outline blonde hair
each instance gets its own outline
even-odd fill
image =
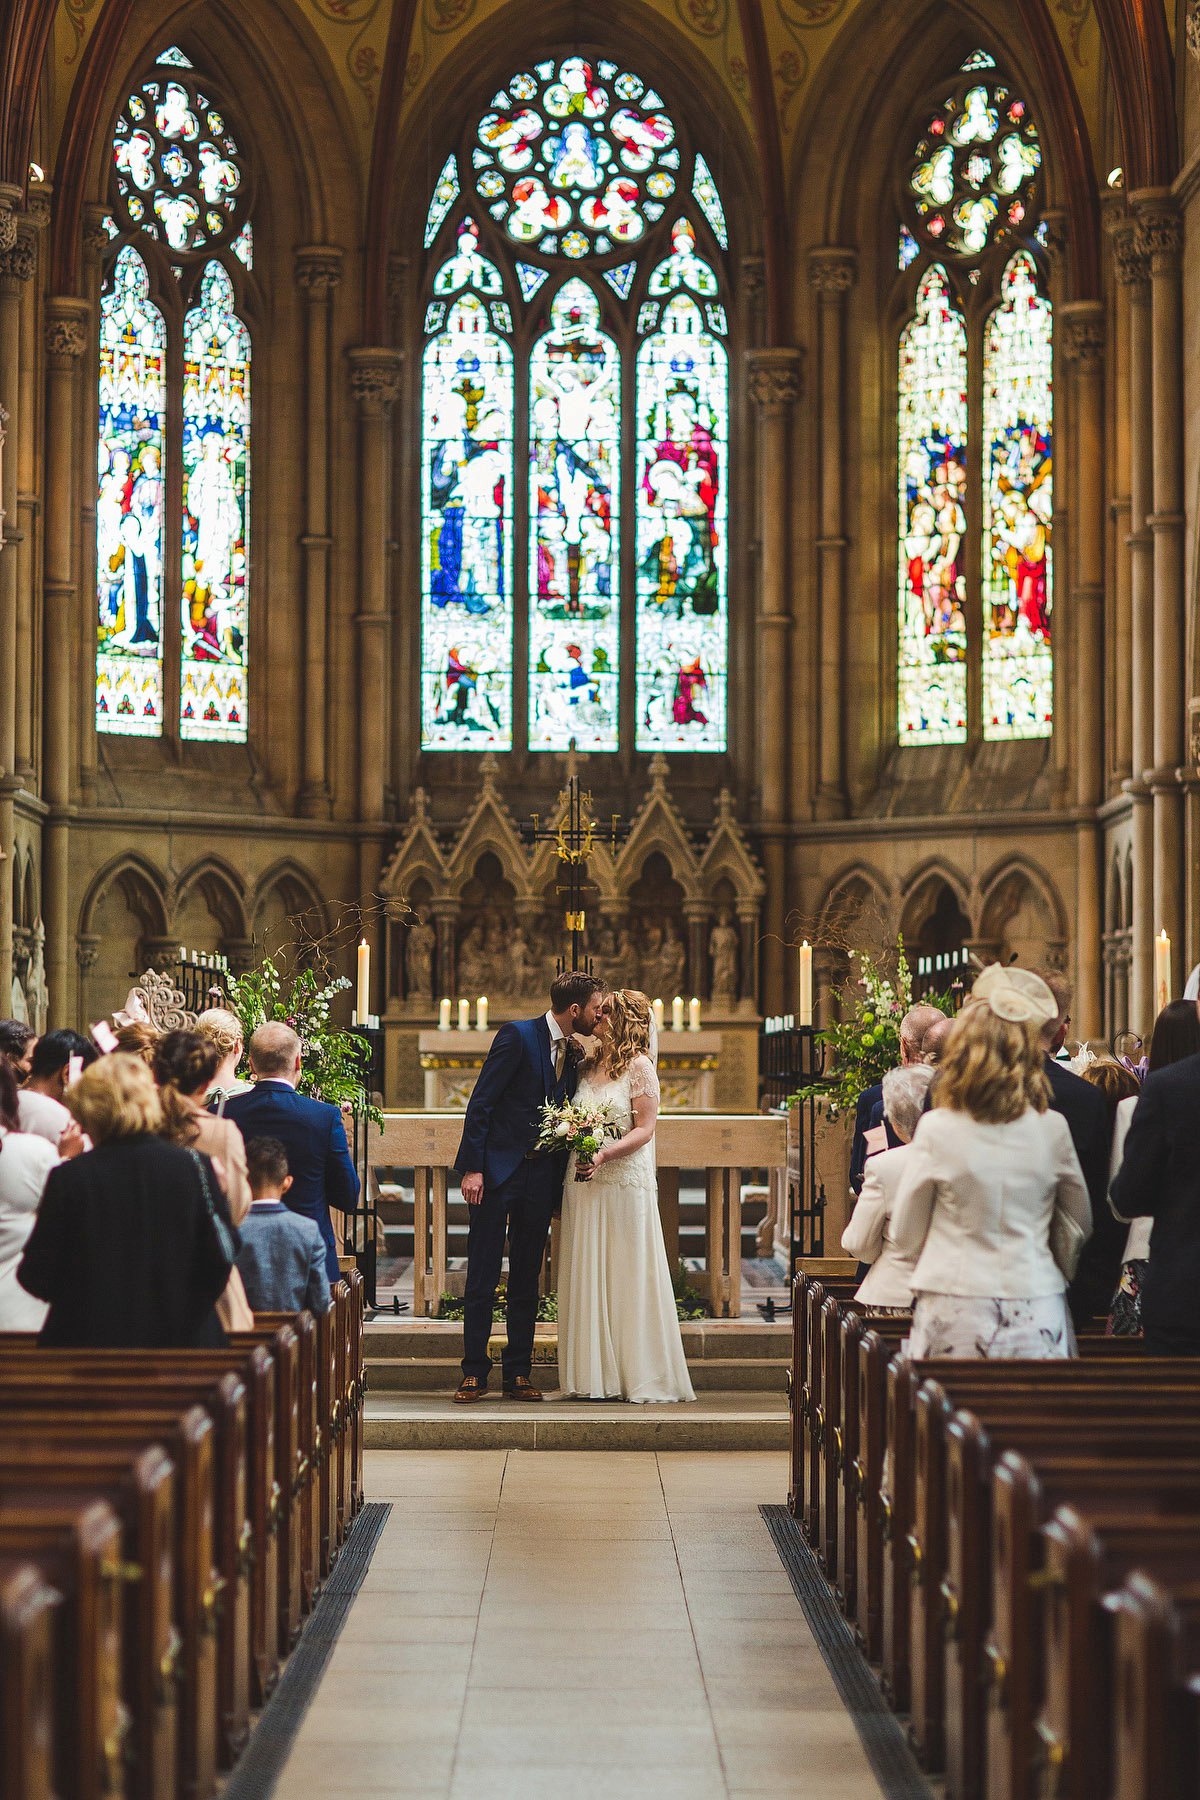
[[[115,1051],[93,1063],[65,1093],[65,1103],[82,1130],[97,1144],[158,1132],[162,1121],[162,1111],[152,1075],[145,1062],[135,1055]]]
[[[116,1035],[119,1051],[139,1059],[149,1067],[153,1061],[155,1047],[163,1034],[147,1021],[132,1021],[118,1028]]]
[[[638,1055],[649,1053],[651,1018],[650,1001],[640,990],[620,989],[611,993],[609,1013],[611,1024],[605,1055],[607,1073],[614,1078],[624,1074]]]
[[[217,1046],[223,1060],[244,1044],[243,1028],[237,1014],[230,1009],[217,1007],[205,1010],[198,1015],[195,1025],[196,1032],[207,1038]]]
[[[946,1041],[933,1094],[933,1105],[966,1112],[982,1123],[1003,1123],[1018,1120],[1029,1107],[1044,1113],[1050,1101],[1050,1088],[1042,1067],[1041,1028],[1036,1021],[1010,1021],[997,1016],[985,1003],[968,1004],[956,1020]]]

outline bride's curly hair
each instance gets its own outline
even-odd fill
[[[648,1054],[651,1036],[651,1007],[647,996],[639,990],[619,989],[612,991],[609,998],[610,1031],[605,1052],[607,1071],[610,1077],[617,1078],[625,1073],[637,1056]]]

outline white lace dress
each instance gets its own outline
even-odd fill
[[[559,1374],[563,1394],[591,1398],[624,1398],[637,1403],[693,1400],[694,1395],[686,1364],[659,1216],[654,1140],[631,1154],[604,1164],[588,1182],[576,1182],[572,1155],[565,1180],[559,1260]],[[660,1093],[656,1073],[648,1057],[638,1056],[625,1074],[614,1081],[584,1072],[575,1098],[609,1104],[624,1133],[633,1128],[632,1101],[636,1096]]]

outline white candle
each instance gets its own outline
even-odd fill
[[[800,946],[798,1012],[797,1017],[800,1027],[811,1026],[813,1021],[812,948],[805,939]]]
[[[672,1003],[672,1031],[679,1032],[683,1031],[684,1015],[684,1007],[682,997],[676,996]]]
[[[653,1002],[652,1008],[655,1027],[658,1032],[662,1032],[664,1025],[664,1004],[661,998],[656,998]]]
[[[1171,1001],[1171,941],[1164,927],[1155,939],[1154,965],[1155,975],[1156,1012],[1160,1012]]]
[[[477,1031],[487,1031],[488,1025],[488,1000],[486,996],[479,996],[477,1003]]]
[[[458,1030],[465,1031],[470,1030],[470,1001],[464,998],[458,1001]]]
[[[449,1031],[451,1027],[451,1001],[447,996],[440,1000],[438,1027],[439,1031]]]
[[[694,997],[689,1002],[689,1014],[688,1029],[692,1032],[699,1032],[701,1027],[700,1018],[700,1003],[698,998]]]
[[[357,953],[357,1020],[364,1026],[368,1024],[370,1011],[370,947],[365,938],[360,943]]]

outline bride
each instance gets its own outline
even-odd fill
[[[559,1352],[561,1389],[566,1396],[626,1399],[637,1403],[693,1400],[658,1211],[654,1138],[660,1090],[651,1052],[653,1025],[647,996],[629,989],[614,991],[595,1034],[600,1053],[581,1072],[575,1100],[609,1105],[624,1135],[603,1145],[589,1167],[578,1167],[573,1154],[565,1181],[559,1266]]]

